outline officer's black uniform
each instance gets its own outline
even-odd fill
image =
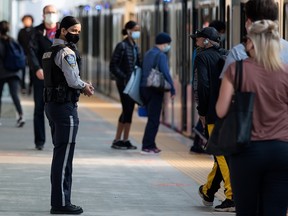
[[[51,196],[51,207],[58,207],[71,205],[70,199],[71,195],[72,175],[72,163],[75,145],[75,140],[78,128],[79,121],[77,111],[77,103],[80,93],[81,84],[85,87],[85,83],[80,79],[80,84],[78,89],[69,87],[66,79],[68,78],[64,76],[63,67],[67,70],[71,65],[71,68],[78,67],[76,61],[73,62],[73,58],[75,59],[76,54],[70,49],[68,49],[63,40],[58,39],[58,41],[62,41],[62,43],[55,46],[52,46],[48,52],[44,53],[42,60],[44,73],[44,90],[45,112],[50,124],[54,148],[51,172],[51,183],[52,187]],[[55,62],[63,61],[63,58],[66,58],[66,64],[57,64],[59,65],[63,65],[62,68],[58,67]],[[57,55],[58,52],[62,52],[61,55]],[[71,79],[76,78],[71,75]],[[80,60],[78,57],[78,64]],[[57,38],[54,42],[57,42]]]

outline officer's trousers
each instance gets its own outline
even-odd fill
[[[226,160],[224,156],[214,156],[214,164],[212,169],[207,178],[207,182],[203,186],[203,193],[209,197],[213,197],[220,187],[220,184],[223,179],[224,185],[224,192],[227,199],[233,200],[233,195],[231,186],[229,169]],[[208,125],[208,131],[209,135],[210,135],[213,129],[214,125],[210,124],[212,125]]]
[[[52,141],[54,146],[52,163],[51,168],[51,206],[59,207],[64,206],[71,203],[70,199],[71,195],[72,177],[72,164],[74,152],[75,145],[75,141],[78,129],[79,122],[76,103],[54,103],[52,102],[45,105],[45,109],[46,115],[49,121],[50,129],[51,127]]]

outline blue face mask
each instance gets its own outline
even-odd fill
[[[140,37],[140,33],[141,35],[140,31],[134,31],[131,33],[131,37],[134,39],[139,39]]]
[[[163,52],[165,52],[165,53],[169,51],[171,49],[171,45],[166,45],[164,49],[163,48]]]

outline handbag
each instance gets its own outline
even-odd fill
[[[142,72],[140,67],[136,67],[134,71],[133,71],[127,84],[123,92],[124,94],[128,94],[130,98],[134,100],[137,104],[142,105],[143,105],[143,103],[141,99],[140,93],[140,89],[141,75]]]
[[[236,61],[236,70],[234,82],[234,93],[227,115],[221,119],[217,120],[211,135],[205,148],[206,152],[215,155],[222,155],[226,156],[239,153],[248,147],[251,139],[252,124],[253,110],[254,103],[255,93],[249,92],[241,92],[242,76],[242,69],[243,61]]]
[[[149,87],[151,87],[161,91],[169,91],[171,90],[171,86],[169,82],[167,82],[162,72],[160,71],[159,70],[158,66],[158,62],[160,54],[161,53],[157,54],[156,58],[155,58],[153,66],[147,78],[147,82],[146,86]]]

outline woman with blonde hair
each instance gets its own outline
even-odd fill
[[[253,114],[253,122],[251,140],[248,148],[239,154],[232,155],[229,161],[231,180],[236,208],[237,216],[248,215],[257,215],[266,216],[270,215],[285,216],[288,204],[288,106],[288,65],[281,63],[280,54],[280,37],[278,23],[268,20],[261,20],[253,23],[248,31],[246,46],[246,51],[250,58],[243,61],[243,72],[241,92],[255,92],[255,100]],[[221,84],[220,92],[216,107],[217,115],[221,118],[227,114],[234,90],[235,63],[232,63],[227,69]]]

